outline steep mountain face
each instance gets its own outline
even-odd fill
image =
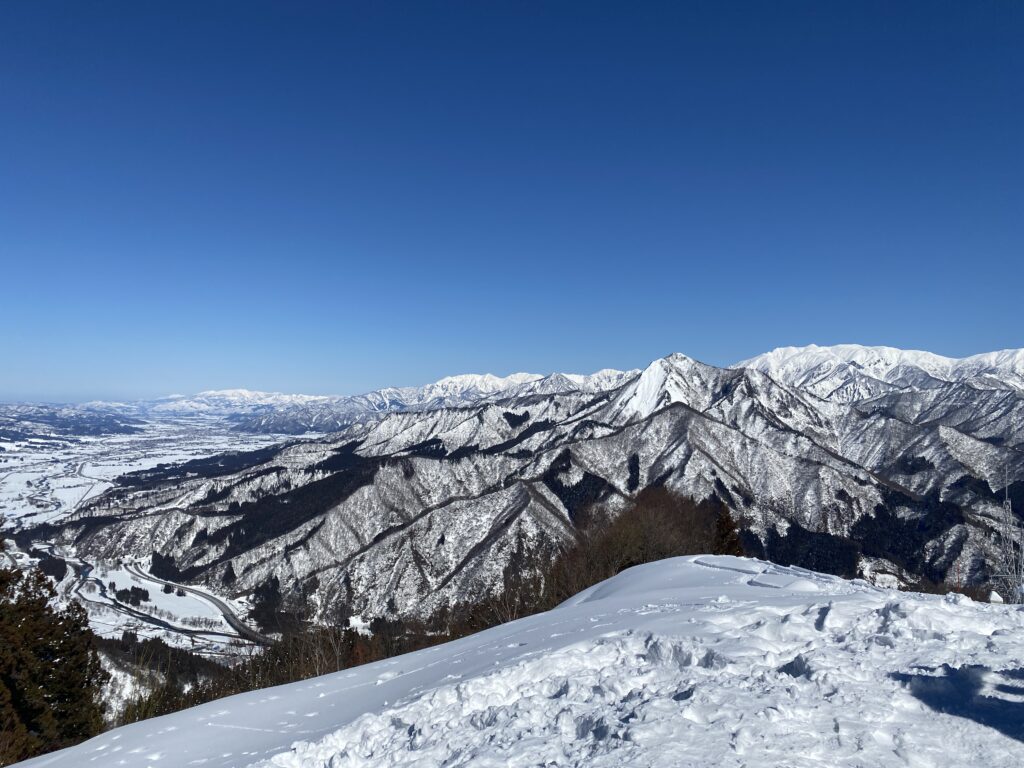
[[[848,344],[831,346],[782,347],[736,364],[736,368],[755,368],[769,374],[778,381],[807,390],[818,396],[843,402],[852,402],[891,392],[939,387],[951,382],[973,382],[977,388],[1011,389],[1024,393],[1024,350],[1006,350],[982,354],[960,359],[949,358],[926,352],[902,350],[889,347],[870,347]]]
[[[913,389],[897,388],[854,402],[827,399],[754,368],[720,369],[674,354],[635,374],[601,373],[587,381],[558,376],[526,380],[461,407],[398,410],[353,424],[329,438],[297,442],[277,451],[138,476],[90,504],[56,533],[91,556],[110,557],[155,552],[154,565],[168,578],[198,582],[234,594],[273,586],[326,621],[350,612],[371,616],[428,614],[445,605],[500,590],[505,574],[555,550],[575,535],[577,517],[590,504],[616,510],[642,489],[657,484],[698,499],[717,496],[741,524],[748,547],[773,559],[848,575],[863,573],[985,581],[993,555],[992,528],[1007,476],[1012,494],[1024,496],[1022,397],[1015,388],[982,389],[972,380]],[[804,379],[791,365],[785,376]]]

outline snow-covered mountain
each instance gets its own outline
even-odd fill
[[[844,402],[850,402],[904,389],[926,389],[952,382],[969,382],[979,388],[1009,388],[1024,393],[1024,349],[998,351],[957,359],[945,357],[927,352],[845,344],[832,346],[782,347],[736,364],[736,368],[753,368],[767,373],[780,382],[799,387],[819,396]]]
[[[543,376],[537,374],[517,373],[504,377],[470,374],[447,377],[437,382],[421,387],[389,388],[351,397],[328,398],[321,401],[294,404],[233,416],[238,428],[250,432],[300,434],[311,431],[323,432],[336,431],[365,420],[376,418],[383,414],[395,412],[435,410],[441,408],[465,406],[494,399],[564,392],[597,392],[613,388],[635,375],[636,371],[603,370],[591,375],[563,374],[559,373]]]
[[[420,411],[463,406],[495,398],[576,391],[595,392],[616,388],[638,372],[606,369],[590,375],[556,373],[549,375],[517,373],[502,377],[489,374],[465,374],[446,377],[436,382],[420,387],[391,387],[353,396],[286,394],[237,389],[203,391],[192,396],[174,395],[156,400],[127,403],[90,403],[78,408],[141,417],[177,417],[208,416],[228,419],[241,431],[286,434],[338,431],[353,424],[391,412]]]
[[[327,402],[337,399],[329,396],[272,393],[242,389],[207,390],[191,396],[173,395],[159,400],[139,404],[143,410],[156,414],[233,416],[263,411]]]
[[[138,432],[141,425],[137,419],[125,414],[122,410],[93,406],[78,407],[42,404],[0,404],[0,442],[26,440],[45,440],[55,438],[125,434]]]
[[[506,568],[521,567],[524,556],[545,557],[575,536],[577,515],[592,504],[616,511],[642,489],[656,484],[700,500],[715,496],[725,503],[744,531],[747,546],[776,560],[852,575],[858,572],[940,580],[955,572],[974,584],[989,576],[994,548],[992,530],[1006,482],[1019,509],[1024,503],[1024,400],[1015,389],[978,389],[968,382],[897,391],[853,403],[828,400],[752,368],[722,369],[676,354],[656,361],[638,374],[602,375],[597,383],[624,382],[611,390],[564,389],[564,376],[527,381],[466,406],[390,411],[320,439],[296,442],[275,453],[151,472],[89,503],[53,535],[95,557],[114,558],[154,551],[165,575],[236,594],[277,583],[285,599],[310,607],[325,621],[350,611],[370,616],[423,614],[500,589]]]
[[[667,560],[630,569],[577,595],[556,609],[425,650],[298,683],[240,695],[113,730],[74,747],[21,764],[23,768],[188,768],[321,768],[397,766],[750,766],[985,766],[1003,768],[1024,764],[1024,726],[1020,664],[1024,654],[1024,614],[1015,607],[973,602],[956,594],[943,597],[887,590],[810,571],[739,558],[701,556]]]

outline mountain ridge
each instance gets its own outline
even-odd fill
[[[803,387],[821,396],[849,402],[912,387],[920,389],[956,382],[970,382],[981,388],[1010,388],[1024,393],[1024,349],[1009,349],[977,354],[962,358],[952,358],[917,350],[904,350],[892,347],[849,344],[822,346],[812,344],[804,347],[781,347],[734,364],[733,368],[756,368],[785,383]]]
[[[243,389],[207,390],[197,393],[129,403],[94,401],[76,406],[38,406],[55,410],[146,418],[205,416],[229,419],[237,430],[261,433],[301,434],[340,431],[362,420],[378,418],[385,413],[455,407],[493,400],[576,391],[594,393],[614,389],[641,375],[653,388],[658,374],[647,368],[630,370],[603,369],[591,374],[557,373],[544,375],[520,372],[498,377],[492,374],[456,374],[422,386],[384,388],[354,395],[306,395]],[[822,346],[812,345],[801,347],[781,347],[724,368],[709,365],[677,352],[659,360],[689,360],[706,370],[751,369],[823,400],[849,404],[900,392],[941,388],[951,384],[963,384],[979,390],[1008,390],[1024,395],[1024,348],[981,353],[958,359],[915,350],[849,344]],[[627,407],[651,410],[655,405],[640,398]],[[684,389],[692,385],[679,378],[673,384]]]
[[[479,597],[500,588],[505,569],[525,552],[544,558],[573,536],[582,511],[595,505],[613,513],[643,488],[657,485],[698,500],[718,497],[741,526],[749,551],[810,567],[828,567],[851,576],[861,570],[940,581],[954,568],[978,584],[992,574],[992,526],[998,517],[1003,473],[1024,492],[1024,398],[1012,390],[979,390],[966,383],[945,383],[946,389],[905,389],[851,403],[827,399],[752,368],[717,368],[676,353],[657,360],[612,390],[539,392],[536,385],[457,406],[387,411],[328,435],[300,441],[229,473],[151,473],[126,488],[92,500],[58,534],[96,557],[115,558],[138,548],[155,550],[172,576],[243,594],[273,581],[291,600],[302,600],[326,621],[338,606],[366,616],[424,615],[468,596]]]

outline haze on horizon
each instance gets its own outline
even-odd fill
[[[0,400],[69,401],[146,398],[224,388],[337,395],[426,383],[450,374],[573,371],[639,367],[674,350],[723,366],[782,345],[853,343],[920,349],[955,357],[1024,345],[1014,290],[1024,277],[1024,52],[1024,5],[1007,3],[683,4],[385,5],[256,2],[174,6],[41,0],[0,4],[0,143],[0,298]]]

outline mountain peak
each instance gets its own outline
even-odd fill
[[[446,389],[475,389],[487,392],[497,391],[521,384],[532,382],[541,379],[543,375],[521,372],[517,372],[504,377],[500,377],[490,373],[480,374],[459,374],[445,377],[428,386]]]
[[[957,359],[919,350],[907,350],[886,346],[866,346],[855,344],[824,346],[813,344],[801,347],[781,347],[735,364],[733,368],[755,368],[784,383],[805,388],[820,396],[846,400],[858,399],[908,387],[927,388],[984,377],[1012,389],[1020,389],[1024,384],[1024,350],[1003,350]]]
[[[734,372],[708,365],[680,353],[674,353],[665,357],[654,360],[621,390],[611,407],[613,415],[627,420],[646,417],[672,403],[684,403],[701,411],[709,405],[711,395],[717,388],[716,383],[724,375],[735,375]]]

